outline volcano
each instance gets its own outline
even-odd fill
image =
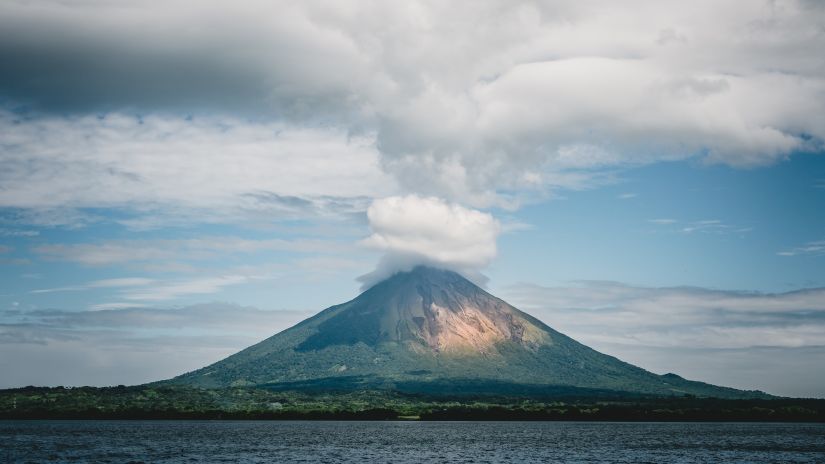
[[[386,389],[410,393],[507,395],[511,394],[640,395],[682,396],[689,395],[725,398],[750,398],[768,396],[760,392],[737,390],[684,379],[676,374],[658,375],[587,347],[490,294],[455,272],[420,266],[408,272],[400,272],[368,289],[351,301],[331,307],[261,342],[211,365],[162,383],[211,388],[253,386],[277,389],[314,389],[329,390]]]

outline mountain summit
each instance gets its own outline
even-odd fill
[[[478,393],[491,394],[528,393],[690,395],[733,398],[766,396],[758,392],[748,392],[686,380],[674,374],[657,375],[594,350],[554,330],[540,321],[493,296],[455,272],[420,266],[411,271],[399,273],[373,286],[351,301],[331,307],[304,321],[236,354],[209,366],[177,377],[165,382],[206,387],[246,386],[265,386],[269,388],[311,388],[334,389],[376,388],[423,393]]]

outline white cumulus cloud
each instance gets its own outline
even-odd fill
[[[408,270],[417,265],[430,265],[455,270],[478,280],[480,270],[487,266],[496,255],[496,240],[501,230],[501,223],[490,214],[432,197],[422,197],[415,195],[391,197],[375,200],[368,209],[367,214],[372,234],[361,242],[365,246],[386,252],[375,272],[362,277],[365,287],[397,271]]]

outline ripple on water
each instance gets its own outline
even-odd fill
[[[0,421],[0,461],[14,463],[39,462],[164,463],[231,462],[267,463],[274,462],[309,462],[313,463],[372,462],[406,463],[417,462],[476,463],[499,462],[554,462],[613,463],[660,462],[683,463],[750,462],[803,463],[825,462],[825,424],[703,423],[598,423],[576,422],[381,422],[181,421]]]

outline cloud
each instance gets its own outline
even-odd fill
[[[125,272],[136,272],[144,275],[119,277],[88,281],[61,275],[57,281],[43,282],[42,287],[29,290],[31,295],[50,294],[61,292],[87,292],[82,297],[93,307],[132,302],[174,301],[186,296],[218,293],[230,287],[252,286],[263,281],[286,280],[297,280],[305,283],[319,279],[338,282],[347,275],[359,275],[370,267],[370,254],[355,243],[356,237],[363,238],[363,229],[345,231],[335,227],[333,236],[310,237],[316,233],[329,233],[334,230],[321,222],[319,226],[324,230],[315,231],[313,227],[284,228],[278,229],[285,235],[299,238],[273,239],[253,239],[234,236],[210,235],[173,239],[115,239],[68,243],[48,243],[36,246],[31,249],[43,265],[49,266],[52,261],[78,264],[85,268],[107,269],[120,276]],[[267,229],[264,235],[270,235],[271,231]]]
[[[366,247],[382,251],[384,255],[375,272],[361,278],[366,287],[398,271],[410,269],[416,265],[425,264],[455,270],[471,277],[478,276],[480,270],[487,266],[496,255],[496,241],[501,229],[500,223],[491,214],[468,208],[432,197],[409,196],[391,197],[375,200],[369,208],[367,214],[372,234],[361,242]]]
[[[11,205],[7,206],[0,201],[0,222],[18,227],[25,226],[32,226],[40,228],[60,228],[72,230],[81,229],[100,222],[104,218],[99,214],[77,209],[71,204],[67,204],[63,207],[27,207],[23,205],[17,206]],[[8,236],[17,237],[35,237],[40,235],[40,230],[28,230],[12,229]],[[61,199],[54,205],[63,205],[65,201]],[[14,165],[14,161],[8,159],[10,167]],[[0,173],[0,182],[4,179],[4,173]],[[33,184],[38,184],[38,180],[32,179]],[[2,157],[2,151],[0,151],[0,157]],[[65,200],[72,200],[67,197]]]
[[[39,231],[31,230],[20,230],[14,229],[0,228],[0,236],[7,237],[35,237],[39,235]]]
[[[115,278],[98,280],[87,283],[87,286],[91,288],[113,288],[143,286],[150,285],[156,281],[153,279],[138,277],[130,277],[128,278]]]
[[[112,303],[105,303],[95,304],[89,307],[89,310],[94,311],[112,310],[129,309],[134,309],[146,307],[149,305],[139,303],[129,302],[114,302]]]
[[[118,113],[88,116],[48,116],[29,118],[0,110],[0,136],[4,141],[0,154],[4,168],[0,174],[0,207],[17,209],[12,218],[16,222],[41,225],[81,225],[99,220],[75,208],[129,208],[137,218],[124,217],[122,223],[140,228],[140,217],[150,213],[165,213],[164,223],[173,222],[177,215],[189,220],[202,215],[201,221],[268,216],[286,218],[364,211],[366,198],[393,193],[395,182],[381,170],[379,156],[370,135],[352,135],[341,129],[300,127],[278,123],[255,123],[233,118],[200,117],[196,118],[157,115],[135,116]]]
[[[660,226],[665,230],[687,234],[699,233],[723,235],[724,234],[741,234],[751,232],[754,228],[737,226],[726,223],[721,220],[715,219],[692,221],[681,221],[681,226],[675,224],[680,224],[679,220],[667,218],[658,218],[656,219],[648,219],[647,222]],[[666,228],[664,226],[673,226]]]
[[[809,242],[802,246],[778,252],[777,255],[782,256],[796,256],[803,255],[820,256],[825,255],[825,241],[821,240],[822,241],[815,241]]]
[[[81,291],[86,289],[89,287],[81,286],[65,286],[61,287],[56,287],[32,290],[28,293],[35,294],[42,294],[63,292],[74,291]]]
[[[721,233],[729,230],[731,226],[724,224],[721,220],[705,220],[695,221],[682,228],[681,231],[689,234],[695,232],[704,232]]]
[[[125,307],[112,306],[95,311],[79,312],[56,310],[0,312],[0,369],[5,373],[0,380],[0,388],[17,387],[28,385],[54,385],[57,378],[62,385],[101,385],[134,384],[164,379],[207,365],[289,327],[310,315],[304,311],[271,311],[220,303],[210,303],[174,309],[150,308],[135,304]]]
[[[719,348],[744,348],[754,346],[788,347],[825,345],[825,287],[782,293],[737,292],[688,287],[658,288],[636,287],[613,282],[594,282],[586,281],[570,287],[543,287],[531,285],[522,285],[507,291],[525,309],[551,316],[557,325],[563,325],[576,331],[591,324],[599,325],[612,341],[652,346],[699,346]]]
[[[434,195],[475,207],[502,206],[513,208],[552,189],[596,186],[611,168],[692,157],[739,167],[761,166],[781,161],[796,151],[821,150],[825,136],[825,61],[819,58],[825,9],[810,1],[736,3],[722,6],[710,0],[677,3],[572,1],[484,2],[408,2],[400,6],[358,0],[329,4],[257,1],[240,4],[185,1],[114,3],[46,1],[2,3],[0,15],[0,97],[13,109],[0,116],[1,160],[4,166],[0,205],[31,208],[95,207],[130,204],[203,211],[210,207],[222,212],[258,206],[257,193],[316,202],[323,196],[372,198],[405,194]]]
[[[167,281],[145,288],[140,288],[123,292],[121,296],[126,300],[145,301],[164,301],[173,300],[182,296],[210,294],[218,292],[228,286],[243,284],[251,281],[265,279],[267,276],[243,275],[221,275],[180,280]]]
[[[216,293],[229,286],[237,285],[267,278],[263,275],[235,275],[229,274],[214,276],[195,276],[184,279],[167,279],[163,280],[143,278],[118,278],[93,281],[80,285],[67,286],[33,290],[28,293],[37,294],[92,290],[101,288],[118,290],[117,297],[121,299],[132,301],[165,301],[174,300],[182,296],[207,294]],[[138,303],[117,302],[91,305],[92,309],[112,309],[138,307],[145,305]]]
[[[777,393],[825,396],[825,375],[811,376],[807,370],[825,349],[825,287],[781,293],[764,293],[717,290],[689,287],[656,288],[632,286],[614,282],[584,281],[567,286],[547,287],[523,283],[503,290],[502,295],[507,301],[539,318],[552,327],[590,346],[660,373],[675,372],[687,377],[742,388],[760,388]],[[775,380],[773,372],[780,372],[806,379],[806,384]],[[707,359],[715,359],[711,368]]]
[[[256,240],[227,236],[209,236],[187,239],[131,240],[115,240],[92,243],[54,244],[45,244],[34,247],[33,251],[44,258],[52,260],[68,261],[90,266],[106,266],[139,262],[148,263],[177,260],[188,260],[199,261],[213,259],[221,255],[241,253],[246,254],[267,251],[287,251],[295,253],[333,253],[345,251],[352,248],[349,244],[342,243],[331,240],[305,239],[266,239]]]

